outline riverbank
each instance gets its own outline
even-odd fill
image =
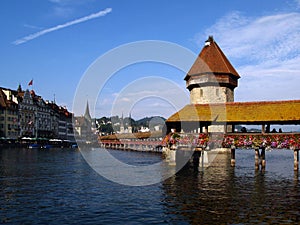
[[[44,140],[40,139],[36,140],[32,139],[22,140],[9,139],[5,140],[1,140],[0,143],[0,148],[42,148],[40,149],[49,148],[76,148],[78,147],[76,142],[74,141],[64,140],[56,139]]]

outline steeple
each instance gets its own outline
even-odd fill
[[[22,92],[22,89],[21,84],[19,84],[17,90],[18,93]]]
[[[212,36],[209,36],[208,40],[206,40],[204,46],[195,61],[191,68],[184,79],[186,82],[186,86],[190,92],[191,104],[199,104],[233,102],[234,100],[234,90],[238,85],[238,80],[240,77],[239,75],[215,41]]]
[[[90,114],[88,101],[87,100],[86,108],[84,116],[84,118],[91,122],[92,119]]]
[[[131,112],[130,110],[129,117],[128,129],[128,133],[132,133],[132,124],[131,126],[132,120],[131,116]]]
[[[125,131],[124,122],[123,113],[122,111],[122,116],[120,120],[120,133],[124,133]]]

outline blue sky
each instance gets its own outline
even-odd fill
[[[108,51],[122,45],[133,42],[147,40],[160,40],[175,43],[198,54],[208,36],[212,35],[241,76],[235,95],[236,101],[300,99],[299,83],[300,79],[300,1],[292,0],[250,0],[206,1],[192,0],[188,1],[178,0],[169,1],[165,0],[131,0],[125,1],[103,0],[1,0],[0,19],[2,31],[0,37],[1,82],[0,86],[15,89],[20,83],[25,90],[29,81],[34,78],[34,90],[46,100],[53,100],[55,94],[57,103],[66,106],[78,115],[83,114],[84,107],[73,107],[73,99],[78,84],[91,64],[99,57]],[[125,68],[114,75],[105,85],[96,101],[87,95],[88,102],[96,102],[95,108],[91,109],[93,117],[112,114],[112,104],[120,101],[113,112],[121,115],[124,109],[128,96],[120,96],[121,92],[137,80],[149,76],[159,76],[171,80],[184,90],[184,72],[164,65],[146,63]],[[161,90],[152,88],[151,96],[158,96],[153,100],[147,98],[135,103],[131,110],[134,118],[159,114],[167,117],[176,110],[172,106],[164,108],[166,101],[159,98]],[[170,90],[170,95],[181,98]]]

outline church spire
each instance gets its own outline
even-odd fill
[[[124,122],[123,113],[122,111],[122,116],[120,120],[120,133],[124,133],[125,131]]]
[[[91,117],[89,109],[89,104],[87,100],[86,108],[84,116],[88,121],[91,121],[92,120]]]
[[[22,88],[20,82],[17,89],[17,90],[19,93],[22,92]]]

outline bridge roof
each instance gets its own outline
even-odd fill
[[[221,123],[244,124],[260,124],[264,123],[283,124],[296,124],[300,123],[300,100],[289,100],[287,101],[272,101],[250,102],[235,102],[220,104],[194,104],[187,105],[167,119],[166,123],[181,122],[194,122]]]
[[[162,131],[154,131],[152,132],[146,132],[132,133],[114,134],[105,136],[101,136],[100,139],[103,140],[115,140],[120,139],[118,140],[127,139],[139,139],[156,138],[161,137],[163,136]]]

